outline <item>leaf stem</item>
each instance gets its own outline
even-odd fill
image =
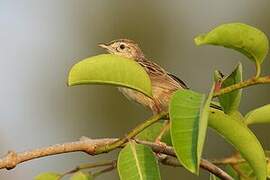
[[[113,143],[102,146],[96,148],[95,153],[96,154],[100,154],[106,152],[108,152],[117,148],[121,146],[128,141],[128,140],[133,138],[134,137],[146,128],[163,118],[166,118],[164,117],[168,116],[168,112],[162,112],[162,113],[155,115],[151,117],[145,121],[141,124],[140,124],[128,133],[125,137],[114,142]]]
[[[258,84],[269,84],[270,82],[270,75],[266,76],[260,77],[254,77],[249,79],[245,81],[239,82],[241,83],[234,84],[225,88],[221,89],[218,91],[214,93],[213,97],[215,97],[231,92],[235,90],[244,88],[250,86]]]
[[[257,60],[256,63],[256,74],[255,78],[259,78],[261,74],[261,65]]]

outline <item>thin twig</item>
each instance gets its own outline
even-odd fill
[[[169,130],[170,126],[170,121],[169,120],[165,120],[160,131],[158,135],[155,139],[155,142],[160,142],[164,134]]]
[[[96,172],[92,174],[94,178],[95,177],[96,177],[104,173],[114,170],[117,166],[117,162],[115,161],[112,165],[108,167]]]
[[[168,116],[168,113],[166,112],[162,112],[162,113],[155,115],[151,117],[145,121],[141,124],[136,127],[127,134],[126,137],[125,137],[114,142],[110,144],[108,144],[104,146],[100,146],[96,148],[96,154],[105,153],[103,152],[108,152],[121,146],[125,143],[130,139],[131,139],[137,135],[145,129],[156,122],[163,118]]]
[[[211,160],[212,163],[216,165],[221,165],[234,164],[238,164],[246,162],[246,160],[241,158],[237,158],[233,156],[232,156],[218,160],[214,159],[215,160]]]
[[[228,174],[218,167],[214,165],[210,162],[206,160],[202,159],[201,162],[200,166],[201,168],[210,172],[220,178],[224,180],[233,180],[233,178],[228,175]],[[182,166],[179,162],[175,157],[167,156],[165,156],[167,157],[159,160],[162,164],[171,166],[178,167]]]
[[[244,88],[250,86],[258,84],[269,84],[270,82],[270,76],[264,76],[262,77],[254,77],[249,79],[245,81],[239,82],[241,83],[234,84],[225,88],[223,88],[218,91],[214,93],[213,97],[216,97],[221,95],[224,94],[231,92],[235,90]]]
[[[207,160],[203,159],[201,159],[200,166],[203,169],[208,171],[220,178],[224,180],[233,180],[228,174],[218,167],[212,163]],[[138,143],[143,144],[149,146],[157,153],[161,153],[175,157],[176,157],[176,155],[172,147],[168,146],[166,146],[150,142],[138,140],[135,141]],[[179,162],[175,159],[171,159],[169,156],[166,158],[161,162],[166,163],[169,165],[176,166],[180,166]]]

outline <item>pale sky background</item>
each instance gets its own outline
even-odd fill
[[[270,0],[218,0],[174,0],[168,1],[158,0],[138,1],[116,0],[57,0],[38,1],[34,0],[0,0],[0,80],[1,84],[0,93],[0,156],[4,155],[9,150],[22,151],[52,144],[76,140],[81,136],[98,137],[117,137],[122,136],[133,127],[149,116],[149,112],[125,99],[114,87],[106,86],[84,86],[68,88],[66,84],[68,71],[73,64],[87,57],[104,53],[96,44],[119,38],[127,38],[132,39],[139,43],[147,56],[186,81],[191,88],[197,91],[206,93],[211,88],[213,70],[218,69],[228,74],[239,61],[243,62],[245,79],[254,74],[254,67],[244,56],[234,51],[218,47],[205,46],[199,48],[194,45],[193,39],[196,35],[207,31],[219,24],[231,22],[242,22],[250,24],[262,30],[270,37]],[[103,155],[93,158],[81,152],[39,159],[19,165],[11,171],[1,170],[0,180],[11,180],[16,179],[27,180],[44,171],[55,171],[64,172],[83,162],[93,162],[98,159],[115,158],[117,153]],[[245,113],[252,109],[270,103],[270,86],[258,86],[244,90],[243,100],[241,106],[241,111]],[[204,158],[222,157],[231,152],[232,148],[220,137],[210,130],[204,152]],[[180,179],[208,179],[208,173],[202,172],[200,177],[193,175],[181,168],[161,167],[162,178],[167,180]],[[269,134],[270,125],[258,125],[252,128],[266,149],[270,149]],[[118,179],[116,171],[97,178],[99,180]],[[263,73],[270,73],[270,60],[268,56],[264,64]]]

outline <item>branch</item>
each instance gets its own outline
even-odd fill
[[[80,140],[73,142],[55,145],[47,147],[24,152],[18,154],[12,151],[9,152],[4,158],[0,159],[0,169],[11,169],[15,167],[19,164],[31,160],[47,156],[66,153],[71,152],[75,152],[79,151],[84,152],[91,155],[95,155],[100,154],[95,151],[97,147],[103,147],[114,143],[120,141],[116,138],[108,139],[109,138],[101,139],[90,139],[85,137]],[[172,147],[153,143],[151,142],[136,140],[137,143],[143,144],[151,147],[155,153],[160,153],[165,154],[170,156],[177,157]],[[202,160],[200,167],[223,179],[229,179],[225,177],[227,174],[213,164],[205,160]]]
[[[233,180],[233,178],[231,177],[225,172],[221,169],[210,162],[206,160],[202,159],[200,165],[201,168],[210,172],[216,176],[224,180]],[[162,164],[171,166],[178,167],[182,166],[176,158],[174,157],[167,156],[166,158],[162,159],[162,158],[158,160],[162,163]]]
[[[93,173],[93,177],[95,177],[95,178],[100,175],[107,172],[114,170],[117,166],[117,162],[115,161],[112,165],[97,172]]]
[[[145,121],[141,124],[136,127],[126,135],[127,136],[114,142],[110,144],[106,144],[105,146],[100,146],[96,148],[96,154],[105,153],[103,152],[108,152],[117,148],[121,146],[130,139],[134,138],[137,135],[141,132],[148,127],[161,119],[166,117],[168,116],[168,112],[162,112],[162,113],[155,115],[151,117]]]
[[[218,167],[212,163],[207,160],[203,159],[201,159],[200,166],[203,169],[211,173],[224,180],[233,180],[228,174]],[[174,151],[172,147],[150,142],[146,141],[136,140],[137,143],[146,145],[151,147],[154,152],[169,155],[175,157],[176,157],[175,151]],[[161,160],[162,163],[169,165],[176,166],[180,166],[180,165],[177,159],[167,156],[163,161]]]
[[[214,93],[213,97],[215,97],[231,92],[235,90],[244,88],[250,86],[258,84],[269,84],[270,82],[270,76],[264,76],[262,77],[254,77],[249,79],[245,81],[239,82],[241,83],[234,84],[225,88],[221,89],[218,91]]]
[[[47,156],[66,153],[72,152],[76,152],[80,151],[91,155],[95,155],[108,152],[120,147],[128,140],[134,137],[146,128],[161,119],[167,116],[167,111],[162,113],[158,114],[151,117],[142,123],[140,124],[127,134],[127,136],[121,139],[96,139],[82,138],[78,141],[61,144],[53,145],[48,147],[37,149],[31,151],[23,152],[18,154],[13,151],[9,151],[7,155],[2,159],[0,159],[0,169],[4,168],[9,169],[15,168],[17,164],[30,160]]]
[[[0,169],[4,169],[5,168],[9,170],[15,168],[17,164],[18,164],[31,160],[38,158],[54,155],[72,152],[77,152],[79,151],[84,152],[91,155],[95,155],[95,151],[98,147],[113,143],[114,142],[119,139],[112,138],[110,139],[107,138],[103,139],[96,139],[82,138],[82,139],[78,141],[61,144],[58,144],[47,147],[37,149],[24,152],[20,153],[17,153],[13,151],[9,151],[7,155],[4,158],[0,159]]]

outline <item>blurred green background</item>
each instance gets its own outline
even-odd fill
[[[84,58],[104,52],[97,47],[98,43],[120,38],[127,38],[132,39],[139,43],[147,57],[162,65],[164,68],[182,78],[193,89],[200,92],[208,92],[212,82],[212,74],[214,70],[219,69],[228,74],[240,60],[244,66],[244,78],[254,75],[254,67],[243,55],[228,49],[208,46],[196,47],[193,42],[193,38],[198,34],[203,33],[220,24],[230,22],[243,22],[254,26],[262,30],[270,37],[270,0],[226,0],[221,1],[213,0],[173,0],[169,1],[157,0],[138,1],[116,0],[91,1],[87,0],[49,0],[45,1],[27,0],[0,0],[0,80],[1,84],[0,93],[0,154],[3,155],[9,150],[21,151],[57,143],[75,140],[84,135],[94,138],[103,137],[121,137],[134,126],[150,115],[148,111],[124,98],[114,87],[106,86],[81,86],[69,88],[66,85],[68,71],[73,64]],[[49,171],[55,171],[64,172],[83,162],[92,162],[106,158],[113,159],[118,152],[92,157],[82,153],[75,153],[40,159],[18,165],[13,171],[1,170],[0,180],[23,179],[31,179],[40,172]],[[270,86],[257,86],[244,90],[241,111],[245,113],[254,108],[270,103]],[[222,157],[234,151],[222,138],[216,135],[213,131],[209,130],[204,153],[204,158]],[[208,179],[208,173],[202,171],[200,177],[193,175],[181,168],[163,167],[161,168],[162,178],[167,180],[180,179]],[[270,149],[270,125],[257,125],[252,127],[265,149]],[[111,180],[118,179],[116,171],[97,178]],[[263,69],[263,73],[270,73],[270,61],[268,56]]]

